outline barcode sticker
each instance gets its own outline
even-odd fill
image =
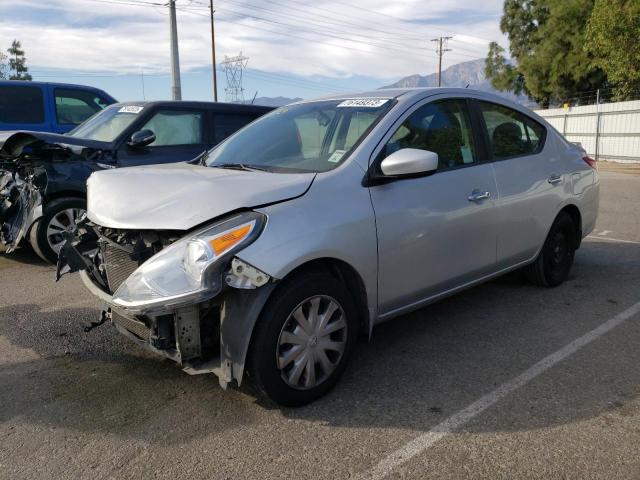
[[[136,114],[140,113],[143,109],[145,107],[133,105],[127,105],[122,107],[118,110],[118,113],[131,113]]]
[[[345,100],[336,107],[341,108],[352,107],[375,108],[379,108],[385,104],[390,100],[387,98],[376,98],[364,97],[366,98],[361,98]]]

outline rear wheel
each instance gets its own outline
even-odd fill
[[[529,280],[538,285],[548,287],[554,287],[559,285],[566,280],[573,264],[577,242],[577,230],[571,217],[566,212],[561,212],[558,216],[553,224],[542,249],[535,262],[525,268],[525,274]]]
[[[357,332],[356,310],[346,288],[334,277],[328,273],[305,273],[285,281],[274,293],[262,314],[254,332],[249,357],[249,375],[254,386],[262,393],[278,404],[293,407],[307,404],[326,394],[335,384],[343,372],[356,340]]]
[[[86,201],[79,198],[67,197],[54,200],[45,204],[42,217],[33,224],[30,231],[29,241],[34,250],[42,259],[51,263],[56,263],[60,251],[64,243],[63,233],[72,229],[77,221],[86,210]]]

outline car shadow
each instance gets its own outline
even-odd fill
[[[601,324],[637,301],[637,285],[640,281],[640,246],[590,242],[578,256],[571,279],[556,289],[543,289],[527,285],[518,274],[509,275],[376,327],[371,342],[360,341],[341,382],[329,395],[310,405],[297,409],[279,408],[257,400],[238,390],[221,391],[214,376],[189,377],[172,364],[129,343],[107,325],[85,335],[81,327],[95,317],[95,309],[42,310],[33,304],[0,307],[0,339],[19,352],[0,365],[0,423],[19,418],[35,424],[61,426],[141,438],[152,442],[183,441],[255,422],[263,407],[287,418],[340,427],[398,429],[426,431],[562,347]],[[499,411],[493,420],[466,426],[469,431],[507,431],[542,428],[576,422],[610,412],[623,412],[625,403],[638,396],[640,351],[636,348],[640,332],[637,322],[628,322],[607,335],[607,342],[596,342],[494,406]]]
[[[24,246],[19,247],[14,251],[10,253],[6,253],[6,249],[4,246],[0,246],[0,258],[9,263],[18,263],[30,265],[36,265],[49,266],[50,264],[41,259],[30,247]]]

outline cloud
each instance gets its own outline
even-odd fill
[[[267,3],[259,0],[224,0],[216,9],[216,38],[218,59],[243,53],[250,57],[249,67],[262,71],[311,77],[318,76],[339,79],[357,75],[391,79],[418,72],[425,73],[435,71],[436,57],[431,38],[441,35],[455,35],[444,61],[449,64],[484,57],[489,39],[505,42],[497,26],[502,3],[498,0],[487,0],[480,5],[464,0],[411,0],[391,2],[379,0],[356,0],[335,0],[316,0],[312,4],[299,0],[273,0]],[[59,0],[15,0],[0,7],[0,46],[7,45],[14,37],[22,40],[32,70],[58,68],[82,71],[118,73],[166,73],[169,69],[168,8],[148,5],[152,0]],[[203,0],[178,0],[178,13],[181,68],[186,71],[210,66],[210,35],[207,2]],[[146,2],[144,6],[121,3]]]

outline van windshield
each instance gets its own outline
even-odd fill
[[[237,165],[278,172],[324,172],[335,168],[343,162],[375,123],[391,108],[393,102],[386,98],[359,98],[355,99],[312,102],[283,107],[259,119],[235,134],[212,150],[206,160],[206,165],[213,167],[220,167]]]
[[[139,114],[143,111],[144,107],[135,105],[112,105],[94,115],[67,134],[73,137],[106,142],[112,142],[138,118]]]

